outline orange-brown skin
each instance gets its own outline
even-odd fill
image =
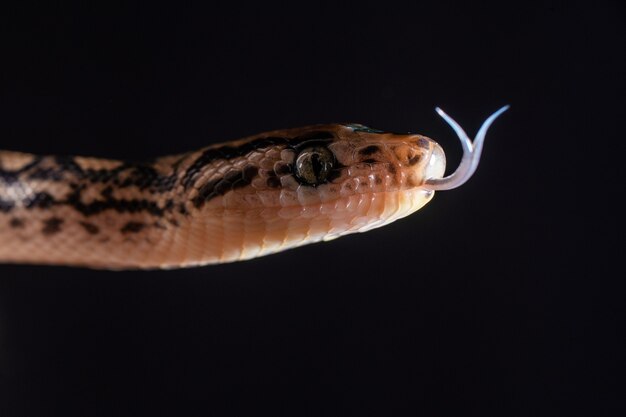
[[[244,260],[303,245],[381,226],[418,210],[432,198],[434,192],[422,187],[426,178],[442,178],[445,167],[445,157],[439,145],[424,136],[381,133],[359,125],[320,125],[294,129],[274,131],[235,141],[212,146],[192,153],[161,158],[151,163],[129,164],[118,161],[81,157],[61,158],[0,151],[0,262],[69,265],[113,269],[136,268],[172,268]],[[333,155],[327,178],[318,184],[305,182],[296,165],[296,158],[321,146]]]

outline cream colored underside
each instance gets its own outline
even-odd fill
[[[166,268],[228,262],[250,259],[307,244],[379,227],[415,212],[432,198],[433,192],[417,188],[400,192],[385,192],[359,195],[313,206],[301,207],[266,208],[247,211],[222,208],[218,197],[200,219],[196,218],[175,228],[151,228],[133,235],[113,234],[109,237],[88,234],[75,218],[79,215],[71,207],[59,207],[54,214],[66,221],[61,232],[48,236],[41,235],[38,218],[49,216],[49,211],[29,210],[29,221],[21,229],[8,226],[8,215],[0,213],[0,262],[76,265],[89,267],[117,269],[128,268]],[[118,228],[133,217],[127,214],[112,213],[99,216],[96,223],[99,228]]]

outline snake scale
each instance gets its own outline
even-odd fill
[[[179,155],[162,157],[149,162],[136,163],[87,157],[45,156],[0,150],[0,262],[78,266],[103,269],[174,268],[245,260],[299,246],[379,227],[415,212],[431,199],[435,190],[453,189],[465,182],[476,169],[487,128],[505,107],[487,119],[472,143],[458,124],[438,108],[439,113],[456,131],[464,148],[464,156],[458,170],[444,179],[445,154],[436,142],[422,135],[386,133],[357,124],[316,125],[302,128],[273,131]]]

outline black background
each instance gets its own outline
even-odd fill
[[[0,416],[233,415],[309,416],[338,415],[415,416],[497,415],[501,416],[620,415],[624,412],[623,392],[617,389],[624,376],[623,269],[614,269],[611,261],[624,257],[617,206],[624,169],[608,160],[621,154],[624,138],[617,128],[624,117],[626,12],[617,2],[548,1],[529,4],[432,1],[410,6],[382,1],[349,6],[282,3],[277,5],[102,4],[70,8],[56,4],[4,7],[0,75],[0,147],[40,153],[81,154],[133,160],[189,150],[267,130],[328,122],[357,122],[385,130],[418,132],[439,140],[448,155],[450,170],[459,162],[460,148],[454,133],[433,111],[439,104],[472,135],[487,116],[507,102],[512,107],[490,129],[481,166],[472,180],[457,190],[440,193],[418,213],[381,229],[246,262],[177,271],[113,272],[55,267],[0,265]]]

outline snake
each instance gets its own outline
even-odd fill
[[[472,141],[458,123],[439,108],[437,112],[453,129],[461,141],[463,156],[457,169],[445,178],[446,160],[442,146],[424,135],[391,133],[352,123],[319,125],[272,131],[237,140],[211,145],[196,151],[136,162],[77,156],[38,155],[13,151],[0,151],[0,263],[56,265],[116,270],[133,269],[170,269],[247,260],[293,248],[383,226],[413,213],[430,201],[436,191],[453,189],[465,183],[477,169],[488,127],[509,106],[505,106],[487,118]]]

